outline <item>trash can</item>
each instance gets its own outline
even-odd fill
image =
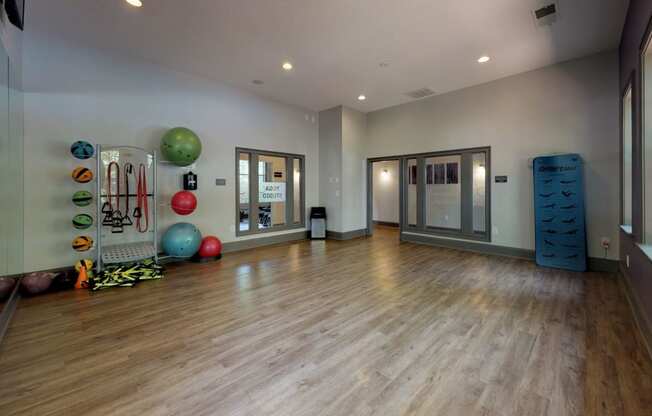
[[[326,211],[325,207],[311,207],[310,216],[310,239],[326,239]]]

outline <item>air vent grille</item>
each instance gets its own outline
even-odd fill
[[[535,15],[536,18],[539,19],[543,18],[552,14],[556,13],[556,8],[555,4],[550,4],[534,11]]]
[[[419,99],[431,96],[435,94],[436,93],[432,90],[428,88],[422,88],[420,89],[409,92],[408,92],[404,95],[406,95],[414,99]]]
[[[533,10],[533,14],[535,22],[537,26],[548,26],[552,24],[557,21],[558,15],[558,6],[556,2],[554,2],[543,6],[537,9]]]

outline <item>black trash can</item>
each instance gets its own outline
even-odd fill
[[[325,207],[311,207],[310,216],[310,239],[326,239],[326,211]]]

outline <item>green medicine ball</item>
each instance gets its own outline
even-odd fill
[[[169,130],[163,137],[161,143],[161,151],[165,159],[178,166],[188,166],[195,162],[199,157],[202,149],[202,145],[200,139],[194,132],[187,128],[181,127],[177,127]]]
[[[83,207],[84,206],[89,206],[92,201],[93,197],[91,193],[87,191],[78,191],[73,194],[72,200],[75,205]]]
[[[72,222],[74,227],[78,229],[86,229],[90,228],[93,224],[93,219],[90,215],[86,214],[78,214],[73,218]]]

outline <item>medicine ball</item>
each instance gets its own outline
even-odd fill
[[[87,191],[78,191],[76,192],[75,192],[72,198],[73,203],[78,206],[82,207],[90,205],[92,201],[93,197],[91,193]]]
[[[87,214],[79,214],[74,216],[72,222],[74,227],[78,229],[86,229],[90,228],[93,224],[93,219],[91,215]]]
[[[80,140],[72,144],[70,149],[73,156],[78,159],[88,159],[94,156],[94,149],[92,145],[86,141]]]
[[[72,247],[77,251],[82,252],[87,251],[91,249],[93,245],[93,241],[91,237],[87,236],[80,236],[76,238],[75,238],[72,243]]]
[[[197,204],[197,200],[195,196],[192,192],[188,191],[178,191],[172,198],[171,203],[171,207],[174,212],[180,215],[188,215],[192,213],[196,208]]]
[[[78,261],[77,261],[74,266],[76,272],[80,272],[82,265],[83,265],[87,271],[93,270],[92,269],[94,264],[92,260],[90,259],[83,259]]]
[[[75,181],[79,183],[86,183],[90,182],[93,178],[93,174],[91,170],[87,168],[83,167],[79,167],[75,168],[72,173],[72,176]]]
[[[21,284],[21,290],[24,294],[29,295],[36,295],[47,291],[50,287],[55,276],[55,273],[39,272],[35,272],[29,274],[22,279]]]

